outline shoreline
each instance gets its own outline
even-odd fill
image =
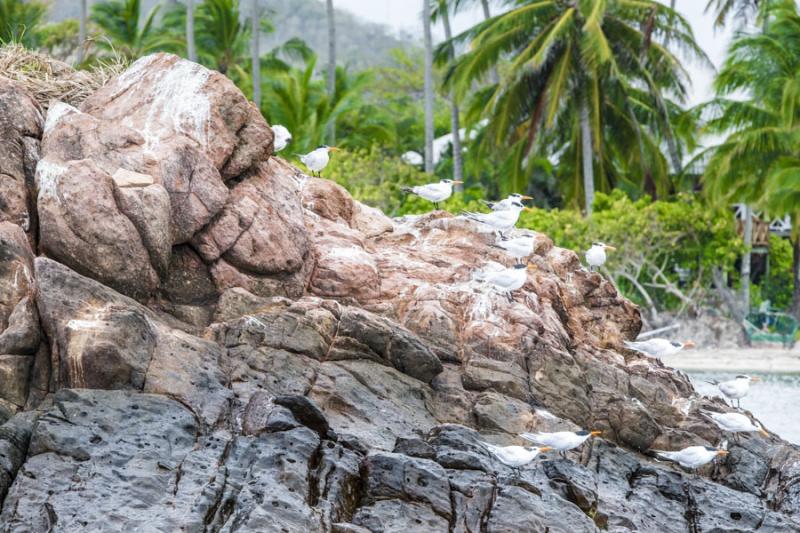
[[[791,350],[779,348],[739,348],[686,350],[675,355],[661,358],[665,365],[687,372],[697,372],[701,371],[739,373],[780,373],[787,374],[800,373],[800,346],[796,346]]]

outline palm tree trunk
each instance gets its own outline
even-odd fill
[[[588,102],[584,101],[581,105],[580,114],[580,118],[582,149],[583,180],[584,186],[586,212],[587,216],[591,216],[592,212],[592,206],[595,194],[594,187],[592,139]]]
[[[434,109],[433,76],[432,72],[433,66],[433,50],[431,30],[431,9],[430,0],[423,0],[423,10],[424,48],[424,125],[425,129],[424,166],[425,172],[432,173],[434,169],[433,162],[433,144],[434,126],[433,115]]]
[[[79,44],[77,52],[77,64],[80,65],[84,60],[85,51],[87,35],[88,2],[88,0],[81,0],[80,7],[79,32]]]
[[[491,14],[488,0],[481,0],[481,3],[483,11],[484,19],[486,20],[491,18]],[[491,68],[491,81],[495,84],[499,83],[499,76],[498,71],[496,65]]]
[[[251,48],[252,72],[253,94],[253,100],[260,110],[261,102],[260,61],[259,43],[260,35],[260,21],[259,0],[252,0],[251,25]]]
[[[194,0],[186,0],[186,7],[187,11],[186,16],[186,28],[187,50],[189,61],[197,62],[197,55],[195,46],[194,27]]]
[[[336,89],[335,85],[336,81],[336,37],[333,0],[327,0],[328,47],[327,85],[327,90],[330,103],[333,107]],[[331,121],[328,127],[328,138],[331,145],[335,145],[336,131],[335,116]]]
[[[450,94],[451,106],[451,131],[453,158],[453,181],[463,181],[463,154],[461,145],[459,109],[455,99],[455,92],[451,90]],[[440,0],[440,4],[446,40],[449,42],[452,37],[450,22],[446,1]],[[455,48],[451,47],[450,54],[451,60],[455,58]],[[456,185],[457,189],[464,188],[460,185]]]
[[[750,307],[751,261],[751,256],[753,229],[753,217],[752,208],[746,204],[744,215],[744,233],[743,237],[745,249],[742,257],[741,272],[741,281],[742,305],[745,316],[749,313]]]

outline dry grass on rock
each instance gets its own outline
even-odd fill
[[[77,107],[81,102],[110,79],[122,72],[126,66],[121,60],[108,60],[94,66],[89,70],[75,70],[70,65],[35,51],[29,50],[19,45],[12,44],[0,47],[0,75],[18,82],[27,88],[46,110],[51,100],[59,100]]]

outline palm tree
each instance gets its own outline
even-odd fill
[[[454,91],[450,90],[451,118],[451,130],[453,161],[453,179],[456,181],[463,181],[463,152],[461,147],[460,128],[460,118],[458,105],[455,96]],[[452,42],[452,34],[448,9],[447,0],[438,0],[438,5],[435,14],[437,17],[441,17],[445,32],[445,37],[447,42]],[[451,45],[449,57],[451,61],[455,59],[455,48]]]
[[[104,31],[105,39],[98,39],[98,46],[128,58],[137,58],[148,53],[158,50],[178,50],[182,44],[173,37],[161,31],[155,26],[154,22],[160,6],[154,6],[142,22],[141,17],[141,0],[107,0],[91,6],[91,20]]]
[[[720,27],[725,26],[729,18],[736,18],[738,26],[743,26],[749,21],[754,19],[762,13],[768,0],[708,0],[705,10],[705,12],[712,11],[715,15],[714,27]]]
[[[434,169],[433,164],[434,111],[433,64],[433,49],[431,29],[431,7],[430,0],[423,0],[423,10],[422,14],[424,34],[424,119],[425,128],[424,167],[425,172],[432,173]]]
[[[46,4],[37,0],[27,2],[20,0],[0,0],[0,43],[17,42],[28,47],[36,46],[36,27],[42,22],[47,10]]]
[[[88,1],[89,0],[80,0],[79,32],[79,36],[77,52],[77,63],[79,64],[83,63],[85,50],[87,34]]]
[[[723,205],[733,202],[741,202],[761,207],[774,216],[790,216],[793,222],[794,274],[793,309],[800,317],[800,161],[797,155],[800,151],[800,89],[796,76],[800,69],[800,18],[793,0],[781,0],[770,5],[764,15],[769,17],[769,27],[760,33],[740,35],[731,45],[727,58],[715,81],[717,99],[700,107],[699,112],[710,116],[705,129],[711,133],[726,135],[725,140],[711,149],[704,178],[707,193]],[[747,271],[743,268],[743,282]]]
[[[497,83],[476,91],[468,118],[489,120],[486,140],[509,151],[517,169],[539,158],[529,156],[534,147],[559,163],[559,174],[572,182],[572,192],[582,191],[584,209],[590,214],[595,188],[608,189],[618,182],[630,182],[630,174],[637,173],[640,180],[657,171],[652,177],[669,181],[660,148],[667,120],[673,118],[677,106],[665,97],[662,113],[652,92],[640,89],[654,86],[680,101],[686,99],[688,76],[679,59],[658,40],[669,33],[672,44],[697,59],[708,60],[694,40],[690,26],[677,12],[655,0],[624,0],[563,2],[558,0],[520,0],[509,11],[481,23],[453,39],[457,42],[470,42],[470,50],[455,61],[445,82],[465,98],[502,58],[510,58],[510,69]],[[646,36],[641,21],[651,28]],[[637,143],[629,143],[622,132]]]
[[[195,13],[194,4],[194,0],[186,0],[186,32],[187,54],[190,61],[197,62],[198,59],[196,49],[195,41],[194,18]]]
[[[238,0],[206,0],[197,7],[196,17],[197,27],[196,37],[198,46],[198,57],[201,63],[215,69],[237,81],[242,81],[248,77],[242,65],[247,63],[250,35],[250,30],[241,20]]]
[[[328,35],[328,54],[327,77],[327,86],[328,96],[330,100],[334,100],[336,87],[336,31],[334,13],[333,0],[326,0],[327,21]],[[328,140],[331,145],[335,144],[336,140],[336,125],[334,120],[329,124]]]
[[[253,100],[259,108],[261,104],[261,84],[260,77],[261,69],[259,47],[260,32],[259,29],[260,16],[259,5],[259,0],[252,0],[251,7],[251,62],[253,93]]]

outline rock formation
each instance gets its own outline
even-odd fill
[[[641,329],[639,311],[600,275],[582,269],[577,255],[538,235],[528,283],[510,301],[471,280],[471,273],[488,261],[509,262],[476,224],[442,212],[396,220],[357,202],[337,184],[307,176],[272,154],[272,131],[254,106],[223,76],[173,56],[160,54],[141,59],[77,107],[52,101],[46,113],[20,85],[0,80],[0,376],[0,531],[188,531],[364,532],[800,531],[800,450],[774,437],[746,436],[731,444],[729,458],[694,475],[652,459],[645,451],[719,442],[725,436],[697,412],[699,408],[726,409],[721,401],[697,397],[685,376],[620,347]],[[518,432],[580,428],[602,429],[604,435],[564,458],[544,454],[517,477],[480,443],[519,444]]]

